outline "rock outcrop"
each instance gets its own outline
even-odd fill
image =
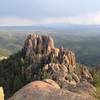
[[[56,81],[57,82],[62,81],[60,82],[65,82],[70,83],[75,85],[75,84],[80,82],[80,77],[78,77],[77,73],[76,75],[77,71],[76,64],[75,54],[73,52],[63,48],[64,47],[58,48],[56,48],[54,44],[54,39],[53,41],[52,37],[43,35],[43,36],[32,33],[34,34],[29,35],[26,40],[24,46],[23,51],[23,55],[25,55],[25,57],[24,58],[28,60],[28,67],[26,68],[24,73],[25,73],[26,78],[28,81],[32,80],[37,79],[37,77],[41,79],[41,77],[40,72],[43,71],[48,74],[51,76],[46,78],[50,78]],[[81,67],[81,79],[85,79],[87,80],[92,79],[92,77],[87,68],[83,67]]]
[[[42,53],[45,54],[50,53],[52,48],[54,48],[54,43],[53,39],[49,36],[44,36],[46,35],[40,36],[36,34],[31,34],[33,35],[29,35],[26,40],[25,42],[24,49],[27,56],[29,56],[31,54],[36,53],[34,54],[38,53]]]
[[[80,70],[81,80],[87,80],[89,82],[93,81],[93,78],[91,74],[86,66],[80,64]]]
[[[27,78],[28,81],[32,79],[33,77],[37,77],[36,74],[37,74],[37,72],[39,77],[39,73],[38,73],[40,68],[45,72],[47,72],[52,78],[53,79],[58,81],[60,80],[64,81],[69,80],[70,82],[73,81],[77,83],[80,81],[76,73],[75,74],[76,69],[76,65],[75,54],[71,51],[67,50],[62,47],[61,48],[57,48],[54,46],[54,42],[52,38],[53,37],[43,35],[43,36],[38,35],[34,34],[30,35],[29,35],[26,40],[25,43],[23,50],[24,56],[25,54],[25,58],[27,58],[29,63],[29,68],[28,66],[25,70],[25,74]],[[36,76],[31,76],[34,75]],[[69,78],[68,76],[69,74]]]
[[[57,100],[93,100],[95,99],[91,96],[89,95],[95,94],[95,88],[86,80],[92,79],[92,77],[87,68],[81,66],[80,69],[81,70],[77,69],[76,58],[75,60],[75,55],[73,52],[63,48],[64,47],[58,48],[56,48],[54,44],[52,37],[43,35],[44,36],[36,35],[38,34],[33,34],[28,36],[25,42],[24,47],[22,50],[23,56],[24,61],[26,62],[24,67],[22,67],[22,74],[28,82],[34,81],[36,82],[33,82],[27,85],[14,94],[14,96],[8,100]],[[35,81],[37,80],[44,80],[42,79],[46,79],[48,80],[40,81]],[[77,73],[79,70],[80,76]]]
[[[95,100],[95,99],[86,93],[84,92],[83,94],[79,94],[74,92],[71,92],[67,90],[61,89],[60,88],[58,84],[52,80],[49,79],[48,81],[48,79],[44,81],[38,81],[32,82],[25,86],[13,95],[14,96],[9,99],[10,100]]]
[[[74,68],[76,65],[75,54],[71,51],[64,49],[63,47],[59,48],[55,48],[54,46],[54,42],[52,38],[53,37],[43,35],[43,36],[38,35],[35,34],[29,35],[26,40],[25,43],[23,50],[23,51],[25,55],[26,56],[30,57],[30,61],[31,59],[34,63],[33,58],[39,54],[42,56],[45,56],[43,55],[47,56],[48,59],[44,59],[47,60],[45,61],[50,60],[49,62],[51,62],[51,57],[53,61],[53,59],[56,59],[58,63],[62,63],[72,65]]]
[[[0,76],[1,81],[0,84],[4,87],[5,91],[5,98],[7,99],[12,95],[13,95],[9,100],[56,100],[93,100],[95,99],[91,96],[95,94],[95,88],[87,81],[92,79],[91,75],[86,67],[82,66],[78,68],[76,61],[75,55],[72,51],[65,49],[62,47],[59,48],[55,47],[53,38],[51,37],[46,35],[42,35],[32,34],[33,35],[29,35],[25,41],[25,43],[23,49],[17,53],[11,56],[6,60],[1,61],[0,64],[1,65]],[[0,100],[4,98],[3,92],[1,87],[0,93],[1,92],[0,96]],[[19,91],[17,90],[20,89]],[[12,94],[15,93],[14,95]]]

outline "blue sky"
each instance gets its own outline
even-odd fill
[[[0,26],[19,25],[32,25],[49,24],[58,23],[58,24],[62,23],[81,24],[100,24],[100,0],[0,0]]]

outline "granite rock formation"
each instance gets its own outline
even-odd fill
[[[58,48],[56,48],[54,44],[54,39],[53,41],[52,37],[44,35],[38,35],[34,33],[32,34],[30,34],[25,41],[24,47],[23,50],[23,55],[25,55],[24,59],[26,59],[27,58],[29,63],[27,68],[25,69],[24,70],[25,75],[27,80],[29,81],[33,79],[33,80],[38,78],[37,77],[41,79],[41,75],[42,76],[40,72],[43,71],[43,72],[48,74],[49,77],[46,78],[50,78],[56,81],[57,82],[64,82],[76,85],[76,84],[80,82],[80,77],[79,78],[77,74],[76,63],[75,54],[73,52],[63,48],[64,47]],[[81,74],[82,72],[82,76],[81,78],[84,78],[88,80],[90,78],[91,80],[91,75],[87,69],[83,67],[80,69],[82,69]]]
[[[26,80],[31,83],[27,85],[14,94],[9,100],[57,100],[94,100],[94,98],[90,95],[94,95],[95,93],[95,89],[88,81],[88,80],[92,80],[92,77],[88,70],[88,69],[83,66],[80,67],[80,70],[77,69],[77,65],[75,57],[75,55],[73,52],[63,48],[64,47],[59,48],[55,47],[53,38],[52,37],[44,35],[38,35],[34,33],[34,34],[29,35],[25,41],[24,48],[23,46],[22,52],[24,61],[27,62],[23,68],[22,66],[22,73]],[[35,81],[37,80],[45,80],[43,81]],[[80,76],[77,73],[79,70]]]
[[[79,82],[79,80],[75,72],[76,70],[76,65],[75,54],[71,51],[67,50],[62,47],[61,48],[57,48],[54,46],[54,42],[52,38],[53,37],[42,35],[44,36],[42,36],[35,34],[31,34],[33,35],[29,35],[26,40],[25,43],[23,50],[23,52],[25,56],[26,59],[27,57],[29,64],[29,68],[28,66],[25,70],[25,73],[27,77],[28,81],[29,80],[32,78],[33,72],[36,76],[36,70],[40,68],[38,67],[42,67],[42,69],[51,75],[52,72],[52,78],[58,81],[61,79],[65,81],[68,77],[67,76],[68,74],[72,74],[72,76],[71,76],[73,81],[78,82]]]
[[[32,82],[25,86],[13,95],[14,96],[9,99],[10,100],[95,100],[93,97],[84,92],[83,94],[72,92],[71,92],[67,90],[61,89],[57,83],[52,80],[48,79],[44,81],[36,81]]]

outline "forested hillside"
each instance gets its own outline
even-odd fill
[[[55,40],[54,40],[57,47],[63,46],[63,47],[71,50],[74,51],[77,57],[77,61],[80,63],[85,64],[89,66],[94,66],[100,63],[100,58],[99,60],[100,56],[100,49],[99,51],[100,45],[100,35],[92,36],[88,35],[90,36],[80,35],[73,35],[69,33],[65,33],[49,32],[38,32],[38,34],[49,34],[53,37],[54,37]],[[16,52],[21,49],[24,43],[25,38],[29,32],[17,31],[18,32],[13,31],[9,32],[11,31],[7,32],[1,31],[0,34],[0,56],[8,56]]]
[[[25,32],[24,34],[21,32],[7,32],[1,31],[0,34],[0,56],[8,56],[16,52],[21,49],[24,41],[25,36]]]

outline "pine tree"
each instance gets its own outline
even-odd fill
[[[16,76],[13,83],[13,92],[14,92],[21,88],[23,85],[19,77],[17,76]]]

